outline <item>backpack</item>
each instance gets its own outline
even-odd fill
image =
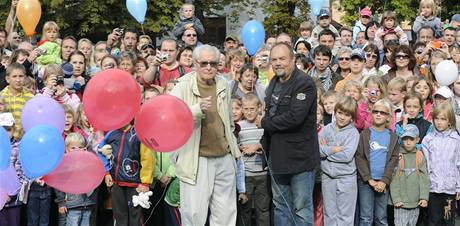
[[[419,172],[420,164],[422,163],[424,156],[423,152],[419,150],[416,150],[416,172],[418,176]],[[399,164],[398,166],[399,170],[397,175],[400,176],[402,176],[402,172],[404,168],[405,164],[404,155],[401,153],[399,153]]]

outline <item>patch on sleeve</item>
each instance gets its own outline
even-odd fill
[[[305,100],[306,98],[306,94],[304,93],[298,93],[296,97],[296,99],[301,100]]]

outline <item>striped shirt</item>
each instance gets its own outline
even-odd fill
[[[10,86],[6,86],[0,93],[4,100],[5,106],[7,111],[12,113],[15,121],[15,128],[14,133],[13,135],[16,140],[20,140],[22,138],[23,132],[22,126],[21,123],[21,113],[24,106],[26,102],[34,97],[27,89],[23,89],[23,91],[22,92],[15,95],[10,91]]]

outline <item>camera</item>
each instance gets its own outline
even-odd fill
[[[59,85],[64,85],[64,76],[57,76],[56,79],[56,84]]]
[[[374,89],[370,89],[368,92],[370,96],[377,96],[378,94],[378,90]]]
[[[169,59],[169,55],[166,53],[160,53],[160,58],[159,56],[161,62],[167,61]]]
[[[269,56],[267,55],[263,55],[261,58],[264,63],[268,63],[269,61]]]

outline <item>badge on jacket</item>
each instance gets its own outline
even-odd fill
[[[304,93],[298,93],[296,97],[296,99],[301,100],[305,100],[306,98],[306,94]]]

